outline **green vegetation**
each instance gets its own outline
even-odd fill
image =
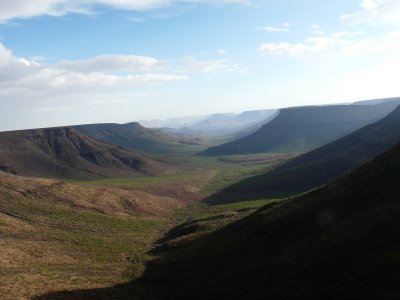
[[[27,176],[35,176],[49,178],[64,178],[84,180],[111,177],[135,177],[145,175],[165,175],[174,173],[180,166],[167,158],[138,152],[102,142],[91,138],[69,127],[55,128],[6,132],[0,133],[0,169],[10,173]]]
[[[310,152],[304,154],[293,159],[271,171],[242,181],[227,188],[219,194],[214,195],[208,202],[215,203],[220,203],[229,200],[239,201],[270,197],[274,198],[292,196],[327,183],[362,165],[393,146],[400,140],[400,107],[383,119],[360,129],[351,134]]]
[[[313,192],[288,200],[268,203],[258,210],[240,218],[234,213],[217,214],[182,224],[170,231],[155,251],[161,257],[149,263],[141,279],[110,288],[52,294],[52,297],[83,299],[93,298],[104,299],[112,298],[119,299],[165,299],[166,295],[171,299],[266,299],[375,299],[396,299],[398,294],[398,280],[400,261],[398,253],[399,218],[400,206],[398,199],[399,192],[400,144],[366,165],[335,182]]]
[[[397,103],[385,103],[374,106],[366,105],[349,105],[317,106],[290,108],[281,110],[278,116],[255,132],[242,138],[214,147],[202,152],[203,155],[212,156],[239,154],[246,154],[268,152],[302,152],[311,150],[340,138],[368,124],[376,121],[382,118],[392,111],[397,107]]]
[[[264,171],[278,163],[287,160],[290,156],[268,154],[259,156],[238,156],[219,159],[194,156],[174,157],[182,168],[182,172],[175,175],[138,177],[129,179],[69,180],[72,185],[59,181],[23,178],[5,174],[0,175],[0,243],[4,253],[0,257],[0,293],[12,297],[29,297],[53,291],[103,287],[130,281],[141,276],[148,262],[157,258],[162,249],[177,247],[194,239],[205,235],[249,215],[272,200],[264,200],[226,205],[210,206],[198,201],[210,194],[242,179]],[[181,229],[173,229],[181,225]]]

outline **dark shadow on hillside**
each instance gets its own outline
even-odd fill
[[[361,166],[392,147],[398,143],[400,139],[400,106],[384,118],[374,123],[364,127],[346,136],[307,153],[298,156],[273,170],[261,175],[246,179],[229,187],[210,197],[204,201],[210,204],[220,204],[230,202],[234,202],[252,200],[263,198],[281,198],[292,196],[329,183],[357,168]]]
[[[288,189],[284,187],[273,187],[263,184],[265,179],[265,175],[263,174],[243,180],[224,189],[206,198],[206,199],[202,201],[210,205],[217,205],[224,204],[241,202],[246,201],[252,201],[262,199],[281,199],[291,197],[296,195],[302,192],[307,191],[307,188]]]
[[[400,258],[399,254],[400,242],[400,183],[400,145],[377,159],[332,184],[277,206],[265,206],[249,216],[170,251],[148,265],[143,277],[130,283],[110,288],[49,294],[35,299],[127,299],[150,300],[172,299],[176,300],[233,299],[285,299],[319,299],[400,299]]]

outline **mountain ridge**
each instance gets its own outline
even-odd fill
[[[0,169],[16,174],[31,176],[65,178],[85,179],[121,176],[122,177],[163,174],[170,167],[165,159],[138,152],[92,139],[70,127],[58,127],[41,129],[4,132],[0,133]]]
[[[282,109],[277,117],[263,126],[255,132],[239,139],[222,145],[210,148],[200,153],[200,155],[211,156],[229,155],[248,154],[262,152],[302,152],[311,150],[344,136],[366,125],[382,118],[396,108],[396,102],[373,105],[344,105],[322,106],[311,106]]]
[[[211,203],[217,203],[227,198],[234,201],[250,199],[254,197],[265,197],[290,196],[327,183],[362,165],[393,146],[400,141],[400,105],[394,111],[384,118],[372,124],[366,126],[344,137],[312,151],[299,156],[288,162],[267,173],[250,178],[243,181],[226,189],[219,194],[215,195],[208,200]]]

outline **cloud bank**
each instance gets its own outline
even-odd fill
[[[23,58],[18,58],[8,49],[4,45],[0,43],[0,94],[4,99],[9,98],[32,96],[38,94],[44,96],[74,94],[82,92],[95,92],[101,89],[108,89],[129,88],[180,80],[186,80],[187,76],[179,76],[171,74],[156,73],[162,63],[161,61],[151,57],[128,55],[105,55],[92,58],[86,60],[68,61],[63,61],[53,64],[44,64]],[[112,72],[124,71],[129,74],[117,75]]]

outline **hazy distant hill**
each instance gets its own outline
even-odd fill
[[[122,124],[115,124],[111,123],[107,124],[94,124],[74,126],[75,129],[95,139],[133,149],[153,153],[167,153],[176,151],[183,147],[184,143],[189,143],[182,138],[174,137],[168,134],[155,130],[143,127],[138,123],[132,122],[134,123]]]
[[[204,155],[222,155],[245,154],[263,152],[297,152],[308,151],[344,136],[366,125],[382,118],[392,111],[396,107],[396,103],[384,103],[377,105],[347,105],[317,106],[301,107],[282,109],[277,117],[252,134],[237,140],[215,147],[210,148],[202,153]]]
[[[360,129],[340,139],[298,157],[272,171],[246,180],[228,188],[219,194],[215,195],[210,201],[216,203],[223,201],[234,201],[252,199],[256,199],[260,197],[265,197],[286,196],[305,191],[311,188],[319,186],[328,182],[363,164],[396,144],[400,142],[400,106],[383,119]]]
[[[147,174],[159,175],[168,172],[171,166],[163,159],[101,142],[88,137],[72,128],[65,127],[63,128],[54,128],[5,132],[0,132],[0,170],[21,175],[66,178],[76,178],[80,179],[106,177],[129,177]]]
[[[400,104],[400,97],[395,97],[393,98],[376,99],[370,100],[366,100],[354,102],[353,105],[373,105],[385,103],[395,103]]]
[[[205,237],[179,245],[149,267],[142,282],[143,297],[138,299],[165,299],[165,294],[170,299],[200,299],[395,299],[399,296],[400,257],[398,253],[400,228],[400,145],[397,146],[372,162],[334,183],[312,193],[285,202],[279,205],[268,205],[246,218],[214,232]],[[129,294],[129,286],[121,286],[120,291],[125,293]],[[116,286],[114,293],[119,292]]]
[[[238,114],[215,114],[211,116],[200,122],[193,124],[188,127],[194,130],[204,132],[216,131],[233,130],[240,130],[259,123],[267,119],[277,111],[275,110],[256,110],[254,111],[248,111]]]
[[[209,115],[196,118],[194,117],[169,119],[162,121],[157,120],[149,121],[142,121],[142,123],[149,127],[156,128],[169,128],[169,130],[174,129],[175,132],[212,133],[214,134],[219,132],[230,133],[244,129],[258,124],[262,125],[264,120],[266,120],[276,112],[275,108],[274,109],[260,110],[248,111],[237,114],[233,113],[225,113]]]

